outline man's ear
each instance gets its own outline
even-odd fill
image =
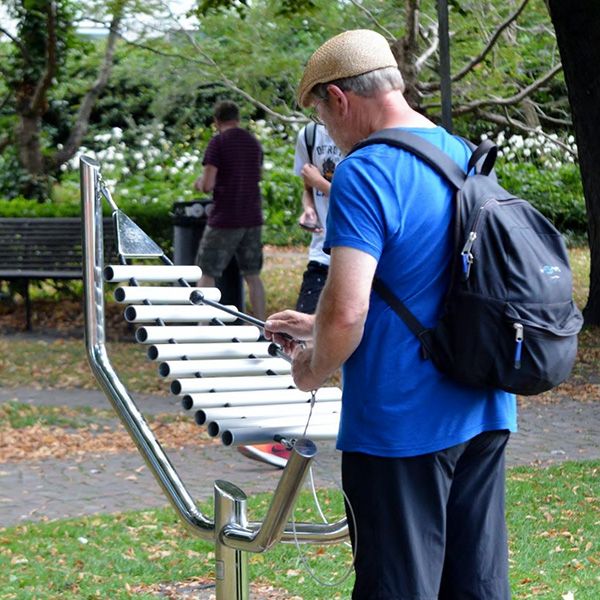
[[[330,99],[329,101],[330,105],[336,106],[342,116],[346,114],[348,110],[348,98],[345,93],[338,86],[330,83],[327,87],[327,90],[330,95]]]

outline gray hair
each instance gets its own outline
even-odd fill
[[[405,85],[402,76],[398,68],[394,67],[385,67],[356,76],[340,79],[318,84],[313,87],[310,93],[316,98],[326,100],[328,96],[327,85],[335,85],[344,91],[351,91],[359,96],[366,97],[371,97],[378,93],[386,92],[394,90],[399,90],[404,93]]]

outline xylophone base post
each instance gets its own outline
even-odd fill
[[[221,480],[216,480],[214,487],[215,530],[216,534],[215,545],[216,575],[216,600],[249,600],[248,559],[247,552],[231,548],[222,543],[220,534],[225,526],[235,524],[243,526],[247,524],[246,504],[247,498],[246,494],[234,484]]]

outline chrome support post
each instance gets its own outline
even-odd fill
[[[247,552],[228,547],[220,538],[221,536],[217,533],[215,542],[216,600],[249,600],[248,564]],[[231,525],[246,527],[247,523],[246,504],[247,498],[244,492],[233,484],[222,480],[216,480],[214,487],[214,499],[215,525],[216,531],[221,532],[226,526]]]

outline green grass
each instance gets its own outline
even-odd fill
[[[193,538],[177,520],[171,508],[107,516],[98,516],[0,529],[0,596],[3,600],[33,598],[40,599],[102,598],[123,599],[132,597],[127,590],[136,585],[180,581],[199,576],[214,578],[214,556],[212,544]],[[600,584],[600,543],[598,533],[600,518],[599,487],[600,461],[566,463],[546,469],[524,467],[511,469],[508,474],[508,512],[512,589],[514,599],[561,600],[563,595],[572,592],[576,600],[597,600]],[[265,554],[250,556],[250,581],[269,582],[307,600],[348,598],[353,579],[333,588],[320,587],[305,571],[294,546],[279,545]],[[351,558],[346,546],[326,547],[303,546],[311,565],[324,580],[338,579],[348,567]],[[320,492],[327,517],[335,519],[343,512],[340,492]],[[262,495],[250,499],[250,519],[260,519],[270,498]],[[310,498],[305,495],[295,518],[317,520]],[[150,598],[149,593],[135,598]]]
[[[100,411],[86,407],[76,408],[32,405],[13,400],[0,404],[0,423],[14,429],[20,429],[36,425],[75,428],[80,428],[88,426],[90,422],[96,422],[102,418],[113,417],[114,413],[107,411]]]
[[[93,425],[116,423],[118,418],[113,410],[87,407],[50,406],[34,405],[14,400],[10,400],[0,405],[0,427],[7,427],[13,429],[21,429],[37,425],[48,427],[58,427],[76,429],[87,428]],[[154,415],[145,415],[146,420],[151,423],[166,424],[180,421],[183,417],[173,413],[163,413]]]

